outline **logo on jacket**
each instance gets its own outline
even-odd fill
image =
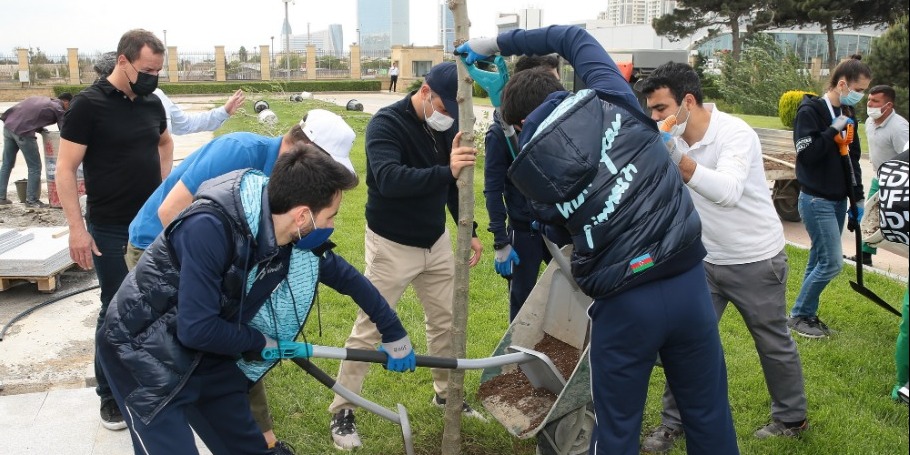
[[[630,261],[630,268],[633,274],[642,272],[650,268],[654,265],[652,258],[649,254],[645,254]]]

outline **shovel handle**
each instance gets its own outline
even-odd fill
[[[373,363],[386,364],[388,359],[386,354],[377,350],[349,349],[345,349],[346,360],[366,362]],[[422,355],[416,355],[416,365],[422,367],[453,369],[457,368],[457,359],[451,358],[445,358]],[[319,355],[314,350],[314,357],[319,357]]]

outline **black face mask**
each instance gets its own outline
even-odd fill
[[[152,93],[158,87],[158,76],[142,72],[137,70],[137,77],[135,83],[128,80],[131,89],[137,96],[146,96]]]

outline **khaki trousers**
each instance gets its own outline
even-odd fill
[[[454,259],[449,232],[445,231],[430,249],[407,246],[393,242],[378,235],[367,227],[365,234],[365,256],[366,264],[365,275],[394,310],[408,285],[412,285],[424,310],[427,341],[429,354],[434,356],[451,357],[452,353],[451,329],[453,320]],[[361,309],[350,335],[345,344],[345,348],[375,349],[381,338],[375,326]],[[343,361],[340,366],[337,382],[355,393],[360,394],[370,364],[356,361]],[[433,369],[434,390],[442,399],[447,397],[448,370]],[[354,405],[338,394],[328,409],[334,414],[342,409],[353,409]]]

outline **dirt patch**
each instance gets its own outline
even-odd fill
[[[487,410],[496,410],[497,418],[501,421],[506,420],[513,423],[512,428],[518,427],[523,429],[518,436],[528,433],[540,425],[557,399],[557,395],[544,388],[534,388],[522,370],[517,368],[513,371],[501,374],[481,384],[477,394]],[[569,378],[580,360],[579,350],[545,333],[543,339],[532,348],[543,353],[549,357],[565,379]]]
[[[67,224],[62,209],[54,208],[29,208],[19,202],[15,202],[7,205],[0,205],[0,228],[22,228],[37,227],[66,226]],[[14,197],[14,194],[7,197]]]

